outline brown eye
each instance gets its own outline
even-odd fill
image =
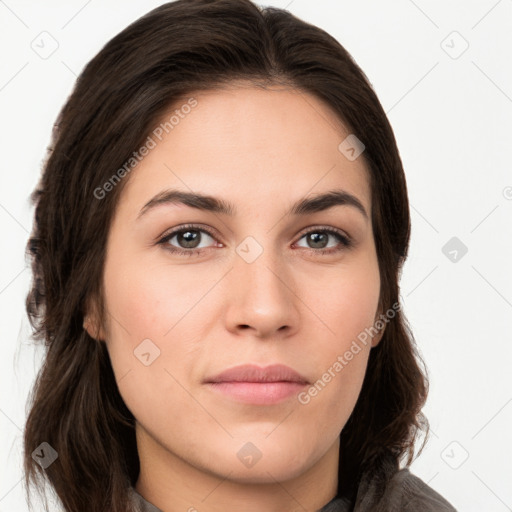
[[[320,229],[313,229],[302,235],[301,240],[305,240],[307,244],[306,249],[309,249],[319,253],[330,253],[339,251],[352,246],[351,240],[347,236],[336,230],[330,229]]]
[[[188,248],[196,248],[201,240],[201,232],[198,230],[188,230],[186,231],[181,231],[176,234],[176,238],[177,242],[181,247]]]
[[[186,226],[174,230],[159,240],[158,244],[164,245],[165,249],[173,253],[188,255],[198,254],[204,249],[211,247],[211,242],[208,246],[208,239],[215,240],[212,234],[207,231],[206,229],[193,226]]]

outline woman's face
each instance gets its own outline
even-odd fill
[[[109,320],[101,336],[106,342],[121,395],[137,421],[138,448],[162,468],[176,460],[196,470],[241,482],[279,482],[303,474],[328,456],[337,457],[339,435],[353,409],[360,391],[372,343],[353,345],[363,331],[375,324],[381,282],[372,230],[370,183],[363,158],[340,143],[349,135],[328,107],[311,95],[290,90],[242,87],[197,93],[193,107],[185,100],[171,109],[164,122],[178,109],[173,122],[152,132],[147,154],[129,175],[110,229],[104,273],[105,300]],[[212,383],[220,373],[243,364],[264,368],[275,364],[286,365],[301,377],[296,379],[286,373],[262,374],[241,371]],[[351,194],[360,202],[366,214],[353,204],[327,200],[297,209],[293,206],[331,192]],[[188,205],[170,197],[171,191],[208,196],[209,200],[192,200]],[[262,383],[265,378],[281,382]]]

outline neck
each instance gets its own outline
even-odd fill
[[[298,510],[319,510],[336,496],[338,484],[339,438],[320,459],[297,476],[285,481],[278,481],[269,474],[268,482],[254,483],[240,482],[230,478],[231,473],[222,475],[196,467],[167,450],[159,444],[137,424],[137,441],[140,463],[140,472],[135,488],[145,499],[164,512],[186,511],[191,512],[226,512],[243,510],[247,512],[290,512]]]

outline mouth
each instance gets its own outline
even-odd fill
[[[309,384],[308,380],[290,367],[278,363],[264,368],[254,365],[242,365],[231,368],[213,377],[205,379],[204,384],[214,391],[233,400],[254,405],[268,405],[280,403],[296,395]]]

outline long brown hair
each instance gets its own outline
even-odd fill
[[[45,342],[46,356],[31,394],[24,438],[24,465],[27,494],[32,483],[41,491],[48,482],[68,512],[85,510],[123,512],[130,510],[126,487],[135,484],[139,470],[133,417],[120,396],[105,344],[91,338],[83,328],[84,315],[91,297],[99,304],[100,315],[105,313],[101,286],[107,237],[114,210],[129,176],[123,178],[99,199],[97,192],[144,142],[162,116],[177,99],[200,90],[213,90],[240,79],[259,86],[285,85],[323,100],[366,147],[363,155],[370,174],[374,236],[381,279],[380,312],[390,309],[399,299],[399,277],[407,254],[410,234],[410,217],[405,177],[392,129],[367,77],[334,37],[278,8],[259,8],[248,0],[179,0],[157,7],[117,35],[86,65],[57,120],[40,182],[31,197],[35,208],[33,231],[26,246],[32,264],[33,282],[25,304],[36,340]],[[364,383],[353,413],[341,433],[339,492],[352,497],[365,474],[380,475],[385,464],[413,461],[415,440],[423,427],[428,433],[428,424],[421,413],[427,394],[426,374],[402,310],[387,324],[381,343],[371,350]],[[45,441],[59,454],[57,460],[44,469],[31,454]]]

